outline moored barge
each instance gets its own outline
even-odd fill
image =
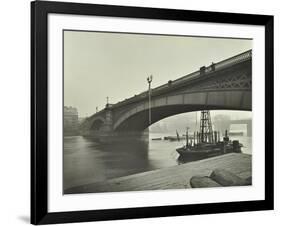
[[[211,157],[228,153],[241,153],[241,148],[243,145],[237,140],[230,141],[227,130],[225,131],[225,135],[222,141],[220,141],[220,133],[216,131],[213,132],[212,127],[210,112],[208,111],[201,111],[200,128],[200,132],[194,133],[193,137],[189,140],[188,128],[186,134],[186,144],[182,147],[176,149],[177,153],[179,154],[181,159],[199,159]]]

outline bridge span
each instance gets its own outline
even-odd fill
[[[199,70],[175,80],[171,80],[166,83],[151,90],[151,124],[170,116],[182,113],[203,110],[236,110],[251,111],[252,107],[252,51],[250,50],[216,63],[213,63],[208,67],[203,66]],[[140,131],[144,130],[149,126],[148,111],[149,107],[148,98],[148,90],[116,104],[107,104],[104,109],[87,118],[81,126],[81,131],[83,135],[93,135],[101,133]]]

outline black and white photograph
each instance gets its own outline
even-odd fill
[[[274,210],[274,177],[273,140],[274,136],[273,103],[273,15],[264,13],[248,13],[242,10],[230,12],[225,8],[219,12],[199,6],[199,10],[170,7],[136,6],[62,2],[34,1],[31,5],[31,100],[30,112],[31,144],[30,207],[32,224],[72,223],[142,218],[154,218],[265,210]],[[220,216],[220,222],[242,224]],[[186,223],[201,225],[198,221],[201,217]]]
[[[178,189],[188,189],[237,186],[252,186],[252,70],[253,40],[249,38],[189,36],[179,35],[132,33],[74,30],[63,30],[63,175],[63,194],[70,194],[114,192]]]
[[[1,2],[1,80],[0,84],[1,110],[1,160],[0,225],[7,226],[37,225],[158,226],[258,226],[277,225],[281,221],[280,176],[281,143],[279,137],[281,129],[281,66],[281,28],[281,11],[277,0],[255,1],[237,0],[233,1],[135,0],[15,0]]]

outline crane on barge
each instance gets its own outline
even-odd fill
[[[186,145],[182,147],[175,149],[179,154],[181,158],[199,158],[201,159],[228,153],[234,152],[241,153],[241,147],[243,146],[238,140],[230,141],[227,130],[225,131],[225,135],[222,141],[220,141],[220,131],[213,131],[213,128],[211,119],[211,115],[209,109],[201,111],[199,132],[194,132],[193,141],[189,139],[188,128],[186,132]]]

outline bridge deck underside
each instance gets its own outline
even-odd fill
[[[251,92],[247,91],[229,91],[227,92],[218,92],[181,94],[164,98],[156,99],[152,102],[151,114],[152,118],[152,124],[160,120],[170,116],[187,112],[197,111],[204,110],[240,110],[251,111]],[[121,116],[116,122],[114,126],[114,130],[121,131],[137,130],[142,130],[148,127],[148,103],[144,103],[141,105],[135,106]]]
[[[187,112],[198,111],[205,109],[206,110],[216,110],[220,109],[219,106],[211,106],[207,107],[204,105],[191,105],[187,106],[175,105],[174,106],[162,107],[154,108],[152,111],[152,119],[151,117],[152,124],[155,123],[160,120],[174,115],[183,113]],[[148,121],[148,110],[147,110],[140,112],[129,118],[125,121],[117,128],[116,127],[116,131],[141,131],[145,129],[149,126]],[[229,109],[223,109],[226,110],[240,110],[231,108]]]

